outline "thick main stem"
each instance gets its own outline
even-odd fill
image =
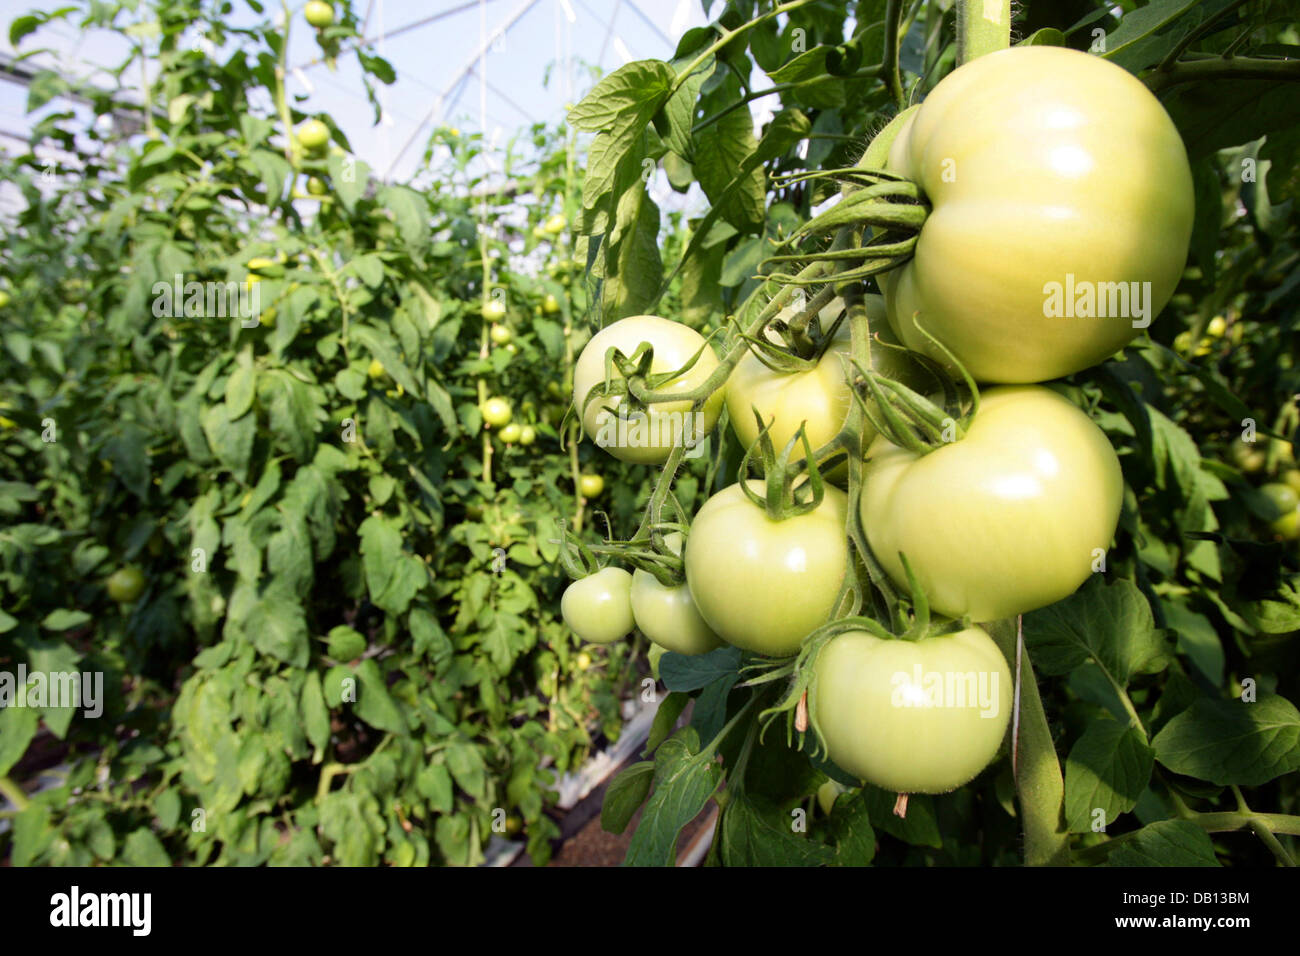
[[[1011,5],[1009,0],[958,0],[957,33],[957,62],[959,66],[985,54],[1008,48],[1010,44]]]
[[[1020,681],[1018,739],[1014,739],[1016,776],[1025,843],[1025,864],[1032,866],[1068,865],[1070,861],[1069,833],[1064,821],[1064,782],[1051,734],[1028,655],[1022,652],[1019,657]],[[1008,619],[990,623],[986,627],[1014,672],[1017,666],[1018,624],[1016,620]]]

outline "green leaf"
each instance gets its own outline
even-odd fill
[[[697,134],[693,167],[701,187],[712,203],[718,206],[722,217],[743,233],[758,231],[764,220],[766,192],[765,176],[759,167],[750,162],[759,147],[754,134],[753,117],[746,105],[726,115]],[[737,178],[737,185],[729,189]]]
[[[610,833],[621,834],[649,795],[654,775],[654,761],[644,761],[632,764],[611,781],[606,791],[601,810],[601,825],[603,830]]]
[[[300,695],[300,709],[306,736],[318,754],[322,754],[329,742],[330,734],[330,725],[329,714],[325,704],[323,689],[320,674],[315,670],[307,672]]]
[[[1161,600],[1162,609],[1170,631],[1176,635],[1178,651],[1188,656],[1197,669],[1214,685],[1221,685],[1223,678],[1225,654],[1221,641],[1211,621],[1204,615],[1192,611],[1182,604],[1172,600]]]
[[[158,837],[148,828],[140,827],[129,834],[124,842],[120,861],[130,866],[143,867],[170,867],[172,862]]]
[[[671,652],[665,653],[660,661],[660,675],[666,687],[671,691],[687,692],[700,689],[727,675],[738,674],[741,654],[738,648],[725,647],[700,655],[684,655]]]
[[[688,694],[671,692],[659,703],[642,755],[649,756],[665,740],[670,736],[679,717],[691,699]]]
[[[84,611],[65,609],[57,609],[46,615],[41,622],[41,627],[52,631],[64,631],[81,626],[93,620],[92,616]]]
[[[1098,718],[1092,721],[1071,750],[1065,766],[1065,813],[1071,832],[1084,833],[1095,830],[1095,811],[1100,808],[1104,813],[1104,824],[1109,825],[1121,814],[1131,811],[1149,783],[1154,757],[1141,732],[1112,720]]]
[[[422,562],[404,550],[402,534],[387,518],[372,515],[364,521],[359,529],[364,570],[371,600],[377,606],[390,613],[399,614],[406,610],[414,597],[427,582],[428,574]]]
[[[13,766],[21,759],[38,728],[38,714],[35,709],[28,707],[20,707],[11,704],[0,710],[0,776],[6,775]]]
[[[446,765],[459,787],[472,797],[480,800],[486,798],[486,771],[482,754],[477,746],[467,743],[456,742],[449,745],[445,752]]]
[[[922,794],[909,795],[906,816],[900,818],[893,811],[897,795],[871,785],[863,785],[862,798],[867,805],[872,826],[912,845],[941,848],[943,843],[935,815],[933,800],[930,796]]]
[[[257,603],[249,613],[243,627],[259,651],[300,668],[306,666],[309,655],[309,642],[303,610],[299,605],[281,596],[269,595]]]
[[[721,770],[711,756],[700,756],[699,751],[699,737],[692,728],[685,728],[660,746],[656,754],[653,791],[630,843],[624,862],[627,866],[673,866],[676,858],[676,842],[682,828],[702,812],[720,782]]]
[[[1024,616],[1024,637],[1036,667],[1044,674],[1058,675],[1067,673],[1089,658],[1093,658],[1120,687],[1125,687],[1132,676],[1153,666],[1168,651],[1161,634],[1156,628],[1148,601],[1133,583],[1123,579],[1106,586],[1098,575],[1094,575],[1081,589],[1070,597]]]
[[[870,805],[859,793],[848,793],[837,797],[827,824],[828,833],[836,845],[835,866],[867,866],[875,856],[876,838],[870,820]]]
[[[387,683],[376,662],[372,659],[366,659],[357,667],[355,673],[358,680],[357,699],[353,709],[357,716],[373,727],[393,733],[404,733],[407,729],[405,718],[389,693]]]
[[[419,772],[417,779],[417,789],[428,802],[431,810],[436,813],[450,813],[453,808],[453,787],[451,777],[446,767],[442,764],[428,764]]]
[[[612,190],[618,165],[641,137],[643,130],[667,99],[676,75],[668,64],[654,60],[643,60],[629,63],[603,78],[590,93],[569,112],[569,121],[576,129],[598,132],[597,141],[601,143],[600,160],[589,163],[584,184],[584,206],[591,208],[595,203],[585,201],[587,196],[598,197]],[[596,158],[594,142],[592,158]]]
[[[756,796],[750,796],[742,791],[736,794],[727,804],[722,814],[720,840],[720,853],[725,866],[819,866],[832,862],[836,854],[830,847],[811,838],[806,832],[796,833],[791,826],[798,817],[785,814],[777,807]],[[803,815],[804,811],[800,808],[797,813]]]
[[[1115,867],[1208,867],[1219,866],[1210,837],[1204,830],[1187,821],[1168,820],[1150,824],[1144,827],[1109,854],[1107,865]]]
[[[226,382],[225,399],[230,419],[236,420],[251,408],[255,392],[256,377],[252,362],[251,347],[247,347],[239,353],[237,366]]]
[[[365,651],[368,645],[366,638],[349,625],[339,625],[331,629],[327,637],[327,653],[333,660],[341,662],[348,662],[361,656]]]
[[[1201,699],[1169,721],[1152,742],[1157,761],[1174,772],[1209,781],[1220,786],[1235,785],[1256,786],[1300,768],[1300,714],[1292,703],[1280,696],[1265,694],[1255,701]]]

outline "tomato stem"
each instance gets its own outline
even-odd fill
[[[1008,48],[1010,44],[1011,8],[1010,0],[957,0],[957,65],[960,66],[980,56]]]
[[[1014,621],[1008,619],[990,623],[986,628],[1011,666],[1016,667],[1019,653],[1019,735],[1012,741],[1016,783],[1024,829],[1025,863],[1030,866],[1068,865],[1070,861],[1069,833],[1064,821],[1064,788],[1063,777],[1029,657],[1023,648],[1022,617]]]

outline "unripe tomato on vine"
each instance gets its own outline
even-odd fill
[[[332,4],[319,0],[309,0],[304,9],[304,17],[309,24],[317,29],[321,29],[334,23],[335,15]]]
[[[875,786],[901,794],[948,792],[968,782],[996,757],[1012,714],[1013,678],[1001,651],[985,631],[974,626],[957,632],[911,640],[902,638],[886,639],[864,631],[850,631],[832,638],[817,658],[809,703],[812,717],[825,742],[830,759],[844,771]]]
[[[916,322],[950,349],[979,382],[1039,383],[1096,365],[1129,342],[1160,313],[1181,277],[1190,241],[1194,207],[1191,170],[1181,136],[1157,98],[1133,74],[1099,57],[1057,46],[1025,46],[994,52],[965,63],[943,79],[905,121],[890,147],[886,169],[917,183],[933,208],[921,228],[912,259],[881,277],[891,323],[903,343],[944,363],[946,357],[918,330]]]
[[[484,420],[488,425],[496,427],[503,426],[510,422],[512,415],[512,410],[509,402],[503,398],[498,396],[487,399],[482,406],[481,411]]]
[[[630,633],[635,628],[630,597],[632,577],[626,570],[614,567],[605,567],[570,584],[563,593],[561,601],[561,613],[565,622],[581,640],[589,643],[608,644]]]
[[[985,391],[963,437],[920,456],[880,436],[869,446],[860,514],[870,547],[890,577],[904,588],[908,580],[899,554],[905,554],[934,609],[949,617],[988,621],[1009,617],[1051,604],[1073,593],[1098,567],[1116,531],[1123,492],[1123,477],[1117,456],[1102,430],[1066,398],[1042,386],[1002,386]]]
[[[655,464],[664,462],[681,435],[693,443],[708,434],[715,426],[724,401],[724,388],[712,392],[699,412],[693,411],[692,401],[671,401],[655,403],[646,410],[628,411],[627,395],[592,393],[605,383],[607,353],[613,348],[629,359],[645,344],[654,350],[649,372],[652,377],[678,371],[695,359],[689,370],[669,380],[655,383],[653,392],[680,393],[702,386],[719,364],[716,354],[700,334],[689,327],[661,317],[646,315],[621,319],[596,333],[584,348],[574,368],[574,406],[582,420],[585,434],[617,459],[634,463]],[[623,379],[616,370],[613,378]]]

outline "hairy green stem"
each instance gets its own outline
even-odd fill
[[[1260,79],[1295,82],[1300,80],[1300,60],[1291,60],[1233,57],[1177,62],[1167,69],[1157,70],[1144,77],[1143,81],[1152,92],[1158,94],[1176,85],[1199,81],[1215,81],[1225,79]]]
[[[1010,44],[1011,6],[1010,0],[958,0],[957,23],[957,62],[959,66],[983,55],[1008,48]]]
[[[21,813],[31,804],[24,791],[7,776],[0,775],[0,793]]]
[[[1013,761],[1024,834],[1025,863],[1030,866],[1053,865],[1068,865],[1070,861],[1069,833],[1064,821],[1064,788],[1063,777],[1031,664],[1027,654],[1023,652],[1019,620],[1007,619],[989,623],[986,628],[999,647],[1014,673],[1019,669],[1020,679],[1018,734],[1013,734]]]

